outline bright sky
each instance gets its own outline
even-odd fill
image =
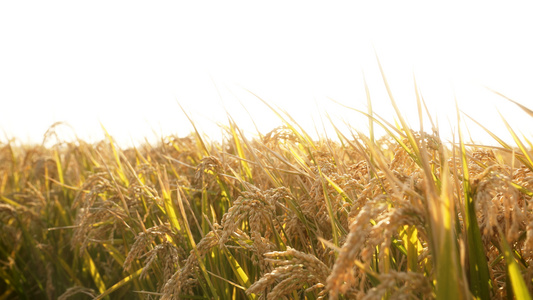
[[[280,124],[280,120],[246,89],[289,112],[307,131],[314,131],[314,122],[322,129],[320,116],[328,112],[338,127],[346,127],[345,121],[367,133],[367,120],[361,114],[346,110],[327,98],[366,111],[363,71],[369,86],[375,112],[394,123],[393,113],[377,64],[374,48],[379,57],[397,102],[414,129],[418,128],[413,72],[432,116],[438,117],[440,130],[447,136],[451,126],[456,127],[454,93],[462,110],[502,137],[509,136],[498,114],[498,109],[516,130],[531,138],[533,119],[515,106],[485,90],[482,86],[486,85],[529,107],[533,107],[533,20],[530,7],[523,3],[488,4],[484,2],[429,4],[425,2],[315,2],[271,1],[266,2],[234,1],[89,1],[1,1],[0,6],[0,124],[0,141],[15,137],[23,142],[41,142],[45,132],[54,122],[65,121],[81,138],[96,140],[104,138],[100,123],[123,145],[169,134],[185,135],[193,129],[176,102],[183,106],[203,132],[213,136],[220,133],[217,122],[227,123],[225,107],[241,128],[254,133],[252,118],[264,134]],[[473,123],[467,122],[474,139],[485,142],[491,141]]]

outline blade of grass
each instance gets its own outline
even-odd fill
[[[436,263],[437,271],[437,299],[469,299],[469,296],[462,287],[463,286],[462,269],[460,262],[456,244],[457,241],[454,232],[454,224],[455,214],[453,198],[449,182],[449,176],[448,165],[444,163],[444,168],[442,178],[442,187],[440,197],[434,201],[440,214],[436,230],[439,234],[435,237],[438,238],[438,259]],[[484,300],[489,298],[480,298]]]
[[[485,88],[494,93],[500,96],[513,103],[519,107],[525,112],[529,115],[533,117],[533,110],[529,109],[529,108],[506,96],[500,93],[485,86]]]
[[[218,293],[213,284],[210,278],[208,273],[204,262],[199,252],[188,222],[186,213],[184,207],[182,195],[183,192],[180,185],[178,185],[177,194],[178,205],[180,210],[181,216],[184,222],[184,226],[188,240],[190,245],[193,250],[193,253],[195,253],[200,270],[212,294],[211,296],[215,299],[219,299]]]
[[[65,183],[62,165],[58,150],[57,149],[54,149],[54,157],[58,174],[60,183],[63,185],[65,185]],[[67,191],[63,188],[63,192],[65,196]]]
[[[305,141],[307,146],[313,148],[311,149],[316,150],[316,148],[309,135],[302,130],[302,133],[294,128],[294,126],[283,117],[279,112],[279,111],[274,108],[266,101],[254,93],[248,90],[245,90],[264,103],[268,108],[272,110],[289,129],[298,137],[300,141]],[[290,116],[288,113],[285,113],[293,122],[297,124]],[[299,125],[298,126],[301,128]]]
[[[102,299],[106,297],[118,289],[124,286],[137,277],[142,273],[143,269],[142,267],[135,272],[128,276],[124,278],[96,297],[94,300],[98,300]]]
[[[176,211],[172,201],[170,188],[165,166],[163,166],[163,179],[161,173],[161,172],[158,168],[157,174],[159,183],[161,187],[162,194],[165,211],[164,211],[167,216],[172,227],[177,232],[181,232],[181,227],[178,220]],[[183,218],[184,217],[186,221],[186,218],[184,214]]]
[[[337,219],[333,211],[331,201],[326,183],[326,180],[324,180],[324,175],[319,165],[317,164],[322,185],[324,197],[325,198],[327,211],[329,216],[332,229],[333,240],[336,247],[340,246],[339,245],[339,240],[340,236],[339,229],[337,226],[336,222],[335,222]]]
[[[499,227],[498,227],[501,240],[501,245],[504,257],[506,262],[508,275],[508,281],[510,281],[515,298],[518,299],[531,300],[532,298],[527,286],[522,275],[520,268],[514,257],[513,252],[511,248],[506,239],[505,234],[504,235]]]
[[[368,115],[372,118],[369,118],[369,128],[370,140],[373,145],[375,143],[374,130],[374,126],[373,111],[371,98],[370,93],[367,82],[363,71],[363,80],[365,89],[366,99],[367,99]]]
[[[198,130],[197,129],[195,124],[189,116],[185,110],[178,101],[176,101],[180,108],[192,125],[196,134],[196,136],[201,145],[205,155],[207,156],[211,156],[210,152],[206,146]]]
[[[252,175],[251,169],[246,161],[246,157],[244,153],[244,149],[243,148],[236,130],[234,129],[237,127],[233,120],[228,115],[230,126],[231,134],[232,134],[235,145],[236,150],[238,155],[243,160],[240,160],[241,166],[249,182],[253,184]]]
[[[263,161],[255,154],[255,151],[251,151],[252,156],[253,156],[255,161],[260,165],[261,169],[268,177],[273,184],[277,187],[281,187],[282,185],[278,178],[275,177],[268,169],[265,165]],[[254,149],[253,148],[248,141],[241,131],[240,128],[236,128],[239,133],[241,136],[242,140],[246,146],[250,149]]]
[[[130,214],[129,209],[124,196],[119,185],[118,184],[116,180],[107,164],[104,164],[105,167],[108,173],[112,180],[120,199],[122,203],[124,212],[129,216]],[[97,151],[97,153],[104,162],[104,159],[102,155]]]
[[[506,127],[512,136],[514,141],[521,151],[525,158],[524,160],[525,164],[529,169],[533,171],[533,161],[529,154],[528,150],[527,149],[518,136],[503,116],[503,115],[499,114],[502,119]]]
[[[415,154],[415,162],[420,156],[420,151],[418,145],[414,136],[407,123],[403,117],[395,101],[391,90],[387,80],[383,69],[378,56],[376,52],[376,57],[380,72],[392,105],[401,124],[403,132],[405,133],[412,147]],[[420,164],[419,160],[417,164]]]
[[[109,141],[118,169],[117,171],[120,178],[122,182],[126,187],[129,186],[129,182],[122,166],[122,164],[119,155],[112,137],[111,136],[107,131],[103,125],[102,123],[101,126],[105,134]]]
[[[408,137],[394,126],[384,120],[375,113],[372,113],[377,117],[371,116],[365,112],[359,110],[342,104],[330,98],[327,98],[341,105],[346,108],[357,112],[362,114],[371,119],[386,131],[387,135],[393,138],[408,154],[417,164],[420,164],[416,155],[402,140],[402,137]],[[393,131],[396,131],[399,135],[398,137]],[[340,131],[336,128],[336,132],[340,133]],[[379,120],[375,117],[381,118]]]
[[[405,254],[407,258],[407,271],[418,272],[418,257],[420,250],[418,246],[419,244],[418,235],[418,231],[414,225],[405,225],[399,230],[399,235],[402,240],[404,244]]]
[[[458,123],[458,132],[463,173],[464,207],[466,215],[464,219],[466,230],[469,267],[470,288],[474,296],[479,299],[490,299],[490,277],[482,240],[476,214],[476,210],[473,196],[474,192],[470,184],[469,173],[466,150],[463,140],[461,129],[460,112],[456,101],[456,107]]]
[[[463,112],[467,117],[479,126],[484,130],[501,145],[506,149],[510,151],[513,151],[513,157],[515,157],[521,162],[525,165],[529,167],[530,165],[527,160],[526,158],[521,155],[516,155],[515,156],[513,147],[509,145],[485,127],[475,120]]]
[[[83,254],[83,257],[85,268],[87,268],[98,290],[101,294],[105,293],[106,289],[107,289],[105,283],[96,266],[92,258],[87,250],[85,250]],[[107,296],[104,298],[109,299]]]

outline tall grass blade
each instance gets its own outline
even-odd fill
[[[247,91],[258,99],[266,105],[270,110],[274,112],[278,117],[300,140],[301,141],[305,141],[307,146],[313,148],[311,149],[316,149],[315,145],[312,140],[310,136],[304,131],[302,130],[301,132],[294,127],[293,124],[286,120],[279,111],[274,108],[266,101],[254,93],[248,90]],[[285,113],[293,122],[297,124],[288,113]]]
[[[195,240],[189,225],[183,202],[182,194],[183,192],[180,185],[178,186],[177,193],[178,204],[180,211],[182,219],[184,222],[184,226],[186,233],[188,241],[192,249],[192,253],[196,254],[198,264],[200,268],[200,271],[204,278],[214,299],[219,299],[219,296],[217,290],[214,286],[211,280],[204,262],[203,259],[199,253]]]
[[[519,103],[504,95],[498,92],[487,87],[485,87],[485,88],[494,93],[500,96],[513,103],[519,107],[525,112],[532,117],[533,117],[533,110],[532,110],[525,106]]]
[[[120,179],[125,186],[129,186],[129,182],[122,166],[121,160],[120,159],[119,154],[115,146],[114,140],[113,139],[102,124],[101,125],[102,129],[103,129],[105,134],[109,141],[118,169],[117,171]]]
[[[412,132],[409,128],[409,126],[403,117],[395,101],[381,64],[376,52],[376,57],[380,72],[392,105],[401,124],[402,130],[406,135],[412,147],[415,154],[414,158],[416,159],[420,158],[420,151],[417,144],[416,140]]]
[[[182,111],[190,122],[193,127],[196,134],[197,139],[200,143],[205,155],[207,156],[211,156],[210,152],[203,140],[195,124],[191,118],[189,116],[185,110],[178,101],[177,103]]]
[[[93,300],[99,300],[105,298],[112,293],[122,287],[131,282],[134,278],[138,277],[142,273],[143,269],[142,267],[135,272],[128,276],[124,278],[112,286],[97,297]]]
[[[158,180],[161,187],[165,212],[169,220],[171,225],[177,232],[181,232],[181,227],[178,220],[176,211],[172,201],[170,188],[167,176],[166,170],[163,166],[163,179],[160,170],[158,170]]]
[[[457,239],[454,230],[455,208],[454,210],[453,194],[449,182],[449,175],[448,165],[444,164],[442,179],[442,186],[440,198],[433,201],[439,213],[439,221],[434,224],[435,230],[439,234],[433,238],[438,238],[438,258],[436,264],[437,270],[437,299],[469,299],[469,295],[465,293],[463,286],[463,281],[459,256],[456,244]],[[480,298],[484,300],[489,298]]]
[[[524,279],[518,263],[517,263],[513,254],[513,251],[510,246],[506,239],[505,235],[500,231],[501,241],[501,245],[503,252],[504,257],[506,262],[508,275],[509,277],[508,281],[510,281],[514,295],[516,299],[531,300],[532,298]]]
[[[475,192],[472,187],[470,181],[466,149],[462,138],[460,113],[456,101],[456,105],[458,124],[458,132],[460,144],[460,150],[463,173],[464,208],[466,214],[464,220],[466,231],[469,267],[469,272],[470,288],[474,296],[479,299],[490,299],[490,276],[482,239],[476,214],[476,209],[473,196]]]
[[[252,156],[253,156],[255,161],[260,165],[261,169],[267,176],[274,186],[279,187],[283,186],[282,185],[282,184],[276,176],[268,169],[263,161],[259,158],[255,152],[256,151],[251,151]],[[249,149],[253,149],[253,148],[240,130],[240,128],[236,128],[237,130],[240,134],[244,143],[248,148]]]
[[[512,136],[516,144],[519,148],[525,158],[522,162],[531,170],[533,171],[533,161],[529,153],[529,152],[521,140],[509,124],[501,114],[500,115],[506,127]]]
[[[335,221],[337,219],[333,211],[333,209],[329,195],[328,190],[326,183],[328,181],[324,180],[324,176],[320,167],[318,169],[320,174],[324,197],[326,202],[326,206],[330,221],[332,230],[333,240],[334,245],[338,247],[339,245],[339,241],[340,235],[339,230]]]
[[[521,162],[525,165],[532,170],[533,170],[533,169],[527,159],[521,155],[517,154],[514,153],[514,151],[513,147],[506,143],[496,135],[489,130],[478,122],[466,114],[465,114],[468,118],[474,122],[483,129],[493,138],[504,148],[507,150],[512,152],[514,157],[515,157]]]
[[[83,254],[83,256],[85,268],[87,268],[98,290],[101,294],[105,293],[106,289],[107,289],[105,283],[96,266],[92,258],[86,249]],[[107,297],[105,297],[105,299],[110,299]]]
[[[246,157],[240,140],[236,130],[236,125],[232,119],[230,118],[229,122],[230,124],[230,130],[234,141],[238,156],[241,158],[240,163],[241,161],[241,166],[247,179],[253,184],[252,175],[251,169],[250,168],[246,160]]]
[[[374,128],[373,111],[371,98],[370,93],[366,79],[363,72],[363,78],[365,90],[366,98],[367,99],[368,115],[372,118],[369,118],[369,128],[370,140],[373,145],[375,143]]]

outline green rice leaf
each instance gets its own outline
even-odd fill
[[[124,286],[130,282],[141,274],[144,268],[140,268],[135,272],[128,276],[124,278],[115,284],[95,298],[95,300],[99,300],[104,298],[106,297],[118,289]]]
[[[513,252],[506,239],[504,234],[500,231],[501,241],[501,245],[505,259],[510,283],[516,299],[531,300],[532,298],[527,286],[522,275],[520,268],[514,257]]]
[[[490,288],[491,282],[485,253],[476,214],[476,210],[473,196],[474,191],[470,183],[469,172],[466,150],[462,137],[460,122],[459,108],[457,107],[458,128],[460,144],[461,158],[463,170],[463,182],[465,215],[464,220],[466,230],[467,242],[470,279],[470,287],[474,296],[479,299],[490,299]]]

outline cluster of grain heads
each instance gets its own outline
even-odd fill
[[[260,299],[281,299],[284,297],[291,298],[289,297],[297,298],[297,291],[303,290],[306,293],[318,291],[318,299],[322,299],[326,294],[325,285],[326,279],[330,272],[330,268],[313,255],[309,254],[287,247],[286,251],[275,251],[266,253],[265,256],[274,269],[270,272],[265,274],[251,286],[246,292],[248,295],[255,294],[261,294]],[[280,259],[284,257],[290,257],[287,259]]]

